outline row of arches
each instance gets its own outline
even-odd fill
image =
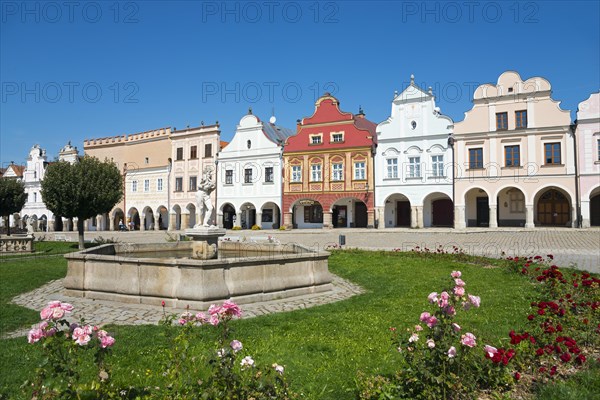
[[[267,202],[258,207],[253,202],[245,202],[236,208],[234,204],[227,202],[221,205],[219,209],[219,215],[217,219],[219,226],[228,229],[236,227],[243,229],[250,229],[254,226],[258,226],[262,229],[279,229],[281,221],[281,212],[279,206],[273,202]]]

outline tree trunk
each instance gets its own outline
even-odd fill
[[[10,216],[6,216],[4,217],[5,219],[5,224],[7,228],[7,236],[10,236]]]
[[[78,238],[79,243],[78,248],[81,250],[85,249],[84,244],[84,222],[85,222],[83,218],[78,218],[77,222]]]

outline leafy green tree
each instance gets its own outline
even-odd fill
[[[112,162],[107,160],[103,162],[94,157],[85,156],[80,162],[72,164],[65,161],[54,163],[49,166],[42,182],[42,198],[48,209],[52,211],[55,215],[67,218],[77,218],[77,226],[80,250],[84,248],[84,221],[97,215],[109,212],[116,203],[120,201],[123,195],[123,188],[122,177],[116,165]]]
[[[5,220],[5,225],[7,228],[7,234],[10,235],[10,225],[9,216],[20,211],[23,207],[27,199],[27,195],[25,192],[23,183],[11,178],[0,178],[0,214]]]

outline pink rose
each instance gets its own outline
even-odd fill
[[[455,285],[457,286],[464,287],[466,283],[462,280],[462,279],[459,278],[455,279]]]
[[[437,318],[435,316],[431,316],[427,321],[426,323],[429,328],[433,328],[438,322]]]
[[[420,316],[420,321],[423,322],[427,321],[430,317],[432,315],[428,312],[423,312]]]
[[[457,332],[461,330],[461,329],[460,325],[459,325],[455,323],[453,323],[452,326],[455,332]]]
[[[492,357],[498,352],[496,348],[492,346],[486,345],[484,347],[484,351],[487,353],[490,358]]]
[[[448,305],[449,295],[448,293],[444,291],[444,292],[441,293],[440,298],[438,301],[438,304],[440,308],[444,308],[445,307]]]
[[[208,322],[209,323],[214,326],[216,326],[220,323],[218,315],[214,314],[209,317]]]
[[[214,304],[213,304],[209,307],[208,312],[211,316],[216,315],[222,313],[222,311],[221,307]]]
[[[115,342],[115,340],[113,337],[106,335],[100,338],[101,346],[103,348],[111,347]]]
[[[63,317],[65,313],[69,313],[73,310],[73,306],[68,303],[62,303],[59,301],[51,301],[40,313],[40,317],[45,320],[54,319],[59,319]]]
[[[238,318],[242,316],[242,312],[240,308],[237,304],[230,300],[225,300],[222,306],[224,313],[231,316],[238,317]]]
[[[231,347],[236,353],[242,349],[243,347],[241,342],[237,340],[233,340],[230,344]]]
[[[432,292],[428,297],[428,301],[432,304],[437,302],[438,300],[438,293],[436,292]]]
[[[433,339],[428,339],[426,342],[427,346],[432,349],[433,348],[435,347],[435,343]]]
[[[409,341],[410,343],[418,341],[419,337],[416,333],[414,333],[410,336]]]
[[[242,369],[249,368],[247,367],[251,367],[254,365],[254,361],[251,356],[247,356],[242,359],[241,364]]]
[[[457,354],[456,349],[453,345],[448,351],[447,353],[449,358],[454,358],[456,355]]]
[[[423,330],[423,327],[420,325],[415,325],[415,331],[418,332]]]
[[[454,306],[448,305],[443,309],[444,313],[445,313],[450,316],[454,316],[456,313]]]
[[[205,313],[200,312],[198,313],[197,313],[195,317],[196,317],[197,321],[201,323],[201,324],[205,323],[209,322],[208,321],[207,317]]]
[[[459,297],[460,297],[464,296],[465,292],[465,291],[464,287],[460,286],[456,286],[455,288],[454,286],[454,294]]]
[[[469,295],[468,294],[469,301],[475,308],[480,307],[480,304],[481,300],[479,296]]]
[[[462,274],[461,273],[460,271],[454,271],[451,273],[451,277],[454,278],[460,278]]]
[[[73,334],[73,338],[77,344],[81,346],[86,345],[88,344],[91,339],[91,337],[85,332],[84,328],[78,327],[74,329]]]
[[[472,348],[472,347],[476,346],[476,337],[471,333],[467,333],[461,336],[461,344]]]
[[[40,328],[32,328],[29,332],[27,338],[28,336],[28,341],[31,345],[32,344],[38,341],[42,338],[44,337],[44,331]]]

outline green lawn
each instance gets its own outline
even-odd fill
[[[416,324],[422,311],[428,310],[427,295],[443,288],[451,271],[461,269],[468,293],[479,295],[483,301],[481,307],[465,313],[456,322],[476,335],[480,343],[498,343],[499,338],[507,342],[509,330],[523,328],[531,299],[535,293],[533,285],[523,277],[487,263],[472,263],[458,262],[450,255],[428,256],[415,254],[354,251],[332,253],[329,264],[332,272],[365,288],[367,293],[344,301],[309,309],[266,316],[233,322],[235,337],[244,343],[244,349],[260,363],[270,365],[275,362],[284,365],[293,390],[310,399],[351,399],[355,397],[354,379],[359,370],[369,373],[391,373],[395,367],[396,353],[391,347],[389,327],[396,326],[400,331]],[[121,386],[164,385],[155,356],[157,346],[166,344],[158,326],[110,326],[110,330],[117,340],[110,361],[113,366],[113,381]],[[6,304],[15,294],[24,292],[65,274],[66,262],[62,258],[48,257],[0,263],[0,276],[2,311],[0,318],[3,330],[11,330],[20,325],[38,322],[39,313]],[[38,361],[37,346],[27,344],[24,338],[0,341],[3,350],[0,354],[0,393],[20,393],[19,387],[30,375]],[[198,328],[197,350],[212,348],[215,332],[209,327]]]

